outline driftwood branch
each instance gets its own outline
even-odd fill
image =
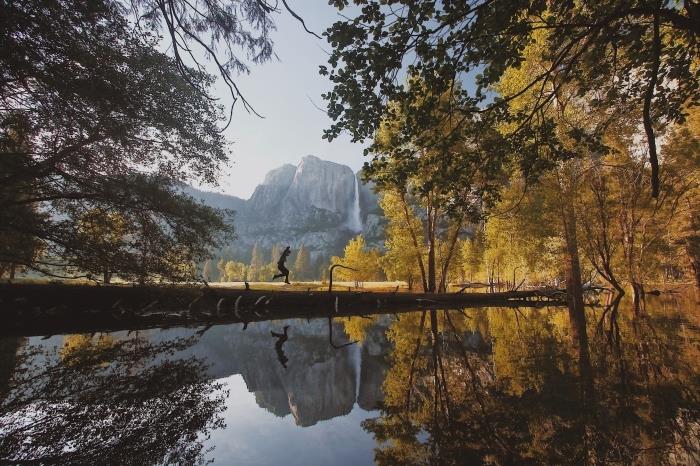
[[[354,271],[358,271],[359,270],[340,264],[333,264],[329,269],[329,286],[328,290],[329,294],[332,290],[333,280],[333,272],[336,267],[340,267],[346,269]]]

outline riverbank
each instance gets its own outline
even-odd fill
[[[208,325],[292,318],[310,318],[406,312],[424,309],[456,309],[487,306],[504,307],[564,305],[563,298],[560,294],[553,296],[538,290],[491,293],[455,293],[433,294],[384,291],[354,291],[299,289],[288,290],[279,286],[257,289],[253,283],[250,288],[206,287],[187,285],[160,286],[36,284],[13,284],[0,284],[0,314],[4,322],[0,329],[0,335],[22,336],[153,328],[151,327]]]

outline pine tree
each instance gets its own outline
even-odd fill
[[[269,279],[269,277],[264,277],[263,275],[265,267],[264,255],[261,247],[257,241],[254,245],[251,256],[248,278],[252,281],[261,281]]]
[[[302,244],[299,249],[296,256],[294,264],[294,271],[297,279],[302,279],[300,280],[308,279],[311,271],[311,256],[309,250]]]
[[[462,264],[464,272],[470,282],[477,280],[483,268],[486,245],[486,241],[483,229],[479,226],[475,231],[472,237],[464,242],[462,248],[462,254],[463,260]]]
[[[272,246],[272,248],[270,258],[270,262],[274,267],[275,270],[277,267],[277,263],[284,248],[280,245],[276,244]]]
[[[329,265],[328,260],[321,257],[319,257],[317,261],[315,269],[316,269],[318,278],[321,282],[325,282],[328,278],[328,273]]]

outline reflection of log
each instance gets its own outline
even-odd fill
[[[527,290],[492,293],[430,294],[416,293],[374,292],[355,293],[341,292],[310,294],[305,291],[247,291],[224,288],[208,288],[203,292],[200,288],[187,286],[137,287],[111,285],[107,286],[0,284],[0,316],[3,320],[0,330],[0,335],[40,335],[108,330],[148,328],[169,325],[186,325],[216,323],[251,322],[281,318],[312,317],[345,316],[361,314],[374,314],[431,309],[458,309],[468,307],[491,306],[502,307],[562,305],[562,299],[539,290]],[[185,312],[196,299],[195,313]],[[115,313],[113,305],[118,302],[121,313]],[[262,313],[254,312],[255,302]],[[148,305],[148,312],[139,312]],[[337,299],[339,309],[334,313]]]

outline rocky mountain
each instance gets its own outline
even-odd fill
[[[385,334],[392,320],[387,316],[380,316],[369,329],[363,343],[338,349],[329,345],[329,328],[326,319],[301,320],[294,319],[253,323],[244,332],[240,325],[214,326],[197,339],[197,343],[176,354],[173,358],[182,359],[193,358],[207,362],[207,378],[218,380],[237,374],[241,375],[249,392],[254,394],[257,405],[280,417],[291,415],[298,426],[307,427],[321,421],[348,414],[355,404],[367,411],[378,409],[384,399],[383,385],[389,365],[386,355],[391,346]],[[195,330],[182,328],[144,332],[151,342],[159,343],[178,338],[191,338]],[[289,339],[282,348],[287,359],[286,368],[282,366],[274,348],[275,338],[271,337],[270,331],[280,332],[288,325]],[[350,342],[341,323],[333,322],[333,341],[339,345]]]
[[[235,210],[234,224],[238,237],[230,248],[236,260],[248,261],[255,242],[268,251],[275,245],[291,245],[294,250],[303,245],[310,250],[312,259],[317,262],[328,260],[330,256],[340,254],[348,240],[361,232],[370,245],[381,246],[383,242],[384,219],[371,184],[363,184],[359,173],[355,173],[347,166],[308,155],[296,166],[288,164],[270,171],[248,200],[222,194],[200,191],[188,187],[187,193],[213,207]]]
[[[225,379],[233,375],[241,375],[249,392],[254,394],[257,405],[279,417],[292,416],[297,426],[308,427],[319,422],[348,414],[356,404],[365,411],[378,410],[384,399],[383,385],[390,362],[386,355],[392,347],[386,335],[392,320],[389,316],[379,316],[368,330],[364,342],[335,349],[329,342],[329,322],[325,319],[294,319],[254,322],[245,331],[240,324],[213,326],[201,335],[193,328],[152,329],[139,331],[139,337],[155,345],[180,343],[184,346],[176,352],[159,354],[155,359],[146,363],[156,365],[171,361],[200,361],[206,367],[203,378],[213,380]],[[20,347],[30,343],[32,367],[49,367],[60,362],[60,350],[65,343],[65,336],[54,336],[47,339],[36,337],[20,342],[12,342],[10,356],[14,357]],[[275,340],[270,331],[281,332],[287,325],[289,338],[284,344],[283,351],[287,359],[285,368],[281,363],[275,348]],[[332,322],[333,340],[338,345],[350,343],[341,322]],[[113,334],[116,341],[130,338],[124,331]],[[138,358],[138,354],[127,352],[122,356]]]

